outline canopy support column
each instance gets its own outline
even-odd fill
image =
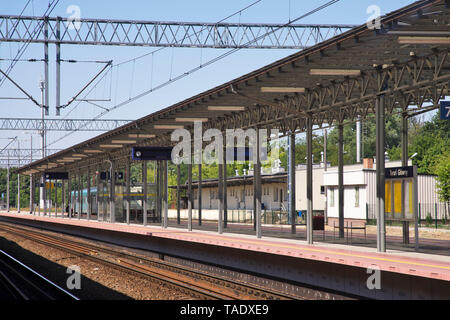
[[[163,229],[168,227],[168,160],[163,160],[162,163],[163,170],[162,175],[163,184],[163,212],[162,225]]]
[[[223,189],[223,165],[220,160],[220,156],[218,159],[219,164],[218,165],[218,199],[219,203],[218,210],[219,208],[218,217],[218,233],[221,234],[223,233],[223,220],[224,200]]]
[[[256,162],[254,166],[254,177],[256,189],[255,196],[256,208],[255,212],[256,230],[256,238],[262,238],[261,217],[261,170],[260,155],[261,151],[260,138],[260,134],[259,129],[256,129]],[[282,201],[282,199],[279,200]]]
[[[188,205],[188,231],[192,231],[192,209],[193,205],[192,200],[192,163],[190,163],[186,166],[188,166],[188,189],[187,193]]]
[[[386,248],[385,211],[385,135],[385,126],[384,95],[381,95],[376,98],[376,171],[377,191],[376,195],[377,221],[377,252],[385,252]]]
[[[291,234],[296,234],[296,211],[295,204],[296,200],[295,195],[296,190],[295,173],[295,132],[291,132],[288,137],[288,144],[289,144],[288,148],[289,153],[288,174],[288,213],[290,217],[291,227]]]
[[[223,227],[226,228],[227,228],[228,213],[227,206],[227,172],[226,153],[226,147],[224,147],[223,158],[223,202],[224,214],[224,218]]]
[[[342,122],[338,126],[338,185],[339,205],[338,212],[339,234],[339,238],[344,238],[344,181],[344,176],[343,172],[344,162],[343,155],[344,151],[343,128],[344,128]]]
[[[181,218],[180,216],[181,214],[181,209],[180,204],[181,206],[180,193],[180,178],[181,174],[180,165],[179,163],[177,166],[177,224],[180,225],[181,221],[180,222]]]
[[[312,190],[313,186],[312,158],[312,117],[308,114],[307,123],[307,182],[307,222],[306,220],[307,227],[307,240],[308,244],[313,244],[313,228],[312,224],[313,210],[313,194]]]
[[[143,225],[146,226],[147,224],[147,161],[143,161],[142,166],[142,180],[143,188],[142,186],[143,194],[142,207],[143,221]]]
[[[78,171],[78,220],[82,219],[81,218],[82,208],[82,196],[81,192],[82,188],[82,176],[80,171]]]
[[[126,177],[125,175],[126,182],[125,180],[126,186],[126,195],[125,199],[126,211],[126,222],[128,226],[130,223],[130,196],[131,198],[130,191],[130,186],[131,170],[131,166],[130,161],[131,160],[127,159],[126,164]]]
[[[407,113],[402,113],[401,139],[402,154],[401,160],[404,167],[408,166],[408,122]],[[401,205],[402,211],[402,217],[406,219],[406,198],[405,196],[407,192],[407,188],[408,184],[403,180],[402,181]],[[409,221],[404,220],[402,223],[403,244],[409,244]]]
[[[88,166],[87,173],[87,220],[90,220],[92,212],[91,195],[91,172],[89,167]]]
[[[200,162],[198,165],[198,225],[201,226],[202,224],[202,165]]]

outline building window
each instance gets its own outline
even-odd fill
[[[278,200],[278,188],[275,188],[274,191],[274,201],[277,202]]]
[[[325,186],[320,186],[320,194],[325,194]]]
[[[335,205],[335,191],[334,189],[330,189],[330,207],[334,207]]]
[[[355,207],[359,207],[359,200],[360,202],[359,195],[359,187],[355,187]]]

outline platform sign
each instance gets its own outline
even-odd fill
[[[440,119],[443,120],[450,120],[450,101],[441,101],[440,104]]]
[[[385,212],[387,220],[414,221],[417,209],[417,170],[415,166],[407,166],[401,167],[385,168]]]
[[[172,160],[172,151],[173,147],[133,147],[131,151],[132,152],[131,156],[133,161],[134,160]]]
[[[408,166],[404,167],[385,168],[385,177],[386,179],[403,178],[412,178],[414,174],[413,166]]]
[[[110,180],[110,172],[100,172],[100,179],[103,180]],[[118,180],[122,180],[124,176],[123,172],[115,172],[115,179]]]
[[[50,180],[68,180],[68,172],[45,172],[44,175],[45,179]]]

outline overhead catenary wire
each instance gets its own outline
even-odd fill
[[[42,22],[37,24],[31,33],[29,38],[19,49],[15,57],[14,56],[14,60],[16,60],[20,59],[28,47],[35,35],[39,33],[42,28],[41,24],[45,23],[44,19]],[[47,8],[43,15],[43,17],[47,16],[53,11],[57,4],[58,4],[59,0],[52,0],[50,3],[50,0]],[[6,73],[7,76],[11,72],[15,65],[16,65],[17,61],[12,61],[5,73]],[[0,87],[2,86],[6,78],[7,77],[4,77],[0,79]],[[21,14],[22,14],[25,9],[24,9]],[[27,4],[28,5],[29,1]]]
[[[112,65],[112,67],[116,68],[116,87],[115,94],[114,103],[117,103],[118,84],[119,76],[119,70],[120,66],[128,63],[133,62],[133,66],[137,60],[141,59],[150,55],[152,56],[152,63],[151,80],[150,88],[153,89],[153,68],[155,53],[166,49],[166,47],[162,47],[145,54],[120,62],[116,64]],[[257,0],[236,12],[231,14],[217,22],[218,24],[238,14],[241,15],[242,12],[252,7],[263,0]],[[194,36],[206,29],[206,26],[198,31],[193,33],[191,36]],[[76,104],[69,112],[66,116],[72,112],[79,104]],[[130,86],[130,93],[129,100],[131,100],[131,92],[132,88]],[[112,85],[112,73],[111,71],[111,83]],[[171,75],[168,81],[170,82]],[[110,89],[110,91],[112,87],[111,85]]]
[[[164,87],[189,75],[226,57],[242,49],[243,48],[234,48],[208,61],[204,64],[191,69],[183,73],[168,81],[164,82],[159,85],[155,87],[145,91],[129,99],[121,102],[112,107],[107,111],[103,111],[90,120],[95,120],[99,119],[109,112],[113,111],[124,106],[153,92]],[[298,17],[279,27],[265,33],[254,39],[247,42],[243,47],[244,48],[248,46],[254,42],[256,42],[270,34],[271,34],[277,31],[281,28],[287,27],[287,26],[326,8],[340,1],[341,0],[331,0],[316,8]],[[78,131],[80,129],[77,129],[66,134],[58,139],[51,142],[49,146],[54,144],[60,141],[70,135]]]

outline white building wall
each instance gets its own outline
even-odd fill
[[[321,194],[321,188],[324,184],[324,168],[313,168],[313,211],[325,211],[325,198],[324,194]],[[296,210],[300,210],[302,211],[307,210],[307,201],[306,178],[307,180],[306,170],[302,168],[296,170]]]
[[[284,183],[267,183],[262,185],[262,202],[266,210],[280,210],[282,207],[287,208],[287,185]],[[245,185],[245,197],[244,194],[244,185],[239,186],[227,186],[227,209],[234,210],[242,209],[253,210],[253,185]],[[214,187],[202,186],[202,209],[211,209],[215,210],[218,209],[218,188]],[[193,209],[198,209],[198,198],[196,194],[199,190],[194,190],[194,196]],[[280,190],[282,190],[282,198],[280,201]],[[275,190],[278,194],[277,197],[274,196]],[[244,196],[245,198],[245,207],[244,204]]]
[[[344,167],[344,214],[346,219],[366,219],[366,214],[371,218],[375,218],[376,188],[376,168],[370,169],[363,169],[361,165],[354,165]],[[418,175],[418,201],[421,208],[421,216],[423,220],[429,212],[434,219],[436,213],[439,220],[446,215],[446,205],[440,202],[437,190],[436,177],[432,175]],[[324,174],[324,183],[328,188],[328,218],[337,218],[339,202],[337,184],[338,180],[337,168],[333,167]],[[354,189],[357,184],[360,188],[360,207],[354,207],[354,199],[355,193]],[[386,167],[391,167],[402,166],[399,161],[386,162]],[[334,189],[335,203],[332,207],[332,203],[331,199],[332,193],[331,189]]]

